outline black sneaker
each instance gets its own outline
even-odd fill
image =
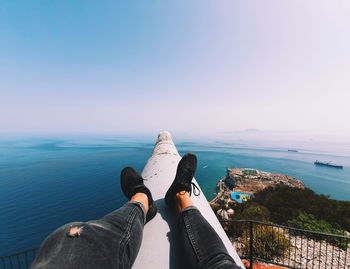
[[[192,191],[191,184],[194,188],[194,193],[197,197],[199,194],[199,190],[197,186],[192,182],[196,169],[197,165],[197,160],[196,156],[192,153],[188,153],[183,156],[178,165],[176,175],[174,180],[172,184],[168,190],[165,196],[165,201],[168,206],[174,208],[174,200],[175,196],[178,192],[185,191],[189,192],[191,196]],[[198,193],[195,192],[195,189],[197,189]]]
[[[125,196],[130,200],[132,196],[136,194],[137,193],[143,193],[147,195],[149,208],[146,218],[146,223],[152,219],[156,214],[157,212],[157,208],[155,203],[153,200],[152,195],[149,189],[145,186],[143,182],[144,180],[133,167],[125,167],[121,172],[120,178],[121,188]]]

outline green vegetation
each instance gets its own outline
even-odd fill
[[[290,248],[290,242],[284,233],[275,228],[271,226],[266,226],[259,224],[255,224],[251,227],[249,223],[242,223],[226,222],[223,226],[227,234],[230,238],[234,238],[234,240],[240,240],[242,249],[243,255],[248,257],[250,254],[250,247],[251,239],[253,245],[254,257],[263,259],[272,260],[277,257],[282,257]],[[252,239],[250,236],[250,229],[252,229],[253,235]]]
[[[259,221],[268,222],[270,221],[270,214],[269,210],[265,207],[257,204],[255,203],[250,203],[241,211],[237,213],[235,213],[235,219],[248,220],[255,220]]]
[[[244,174],[253,175],[257,175],[257,171],[255,170],[244,170],[242,171]]]
[[[327,222],[323,220],[319,220],[317,219],[311,214],[304,213],[300,212],[298,216],[294,219],[289,221],[289,224],[294,227],[307,230],[311,230],[324,233],[335,234],[343,235],[344,233],[340,230],[333,227]]]
[[[241,219],[248,213],[252,211],[251,207],[263,207],[267,209],[268,214],[264,214],[261,218],[256,220],[266,221],[267,216],[270,222],[285,225],[291,226],[290,221],[295,219],[302,213],[310,214],[314,216],[315,219],[325,221],[337,230],[345,230],[350,231],[350,202],[346,201],[339,201],[331,199],[327,196],[323,195],[318,195],[308,188],[302,189],[283,186],[277,186],[279,187],[265,189],[255,194],[253,198],[246,202],[241,204],[237,204],[235,208],[234,207],[236,219]],[[312,230],[318,226],[312,226],[308,227]]]
[[[318,220],[311,214],[304,213],[300,212],[298,216],[294,219],[289,221],[289,224],[293,227],[302,229],[325,233],[332,234],[344,235],[344,231],[333,227],[327,222],[323,220]],[[315,234],[307,234],[307,237],[313,239],[321,241],[324,240],[330,243],[336,244],[341,248],[345,250],[347,246],[348,241],[346,240],[322,235]],[[300,232],[294,231],[293,234],[300,235]]]
[[[284,234],[276,230],[271,227],[263,226],[258,226],[253,232],[253,242],[254,250],[253,257],[269,260],[273,260],[274,258],[283,256],[290,247],[290,243]],[[244,247],[243,251],[247,254],[249,253],[250,239],[249,234],[246,229],[243,233],[243,241]]]
[[[332,234],[344,235],[345,231],[350,231],[350,202],[330,199],[329,196],[319,195],[308,189],[302,189],[283,186],[265,189],[255,194],[253,198],[247,202],[235,205],[235,219],[257,220],[265,222],[275,223],[302,229]],[[318,240],[324,240],[337,245],[342,248],[346,247],[346,242],[341,239],[336,239],[321,235],[315,235],[310,233],[306,237]],[[298,234],[296,231],[294,234]]]

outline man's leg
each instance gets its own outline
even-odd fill
[[[178,226],[180,237],[185,254],[189,263],[191,264],[192,268],[201,268],[205,269],[214,268],[239,268],[227,251],[222,241],[210,224],[206,220],[201,214],[199,210],[193,205],[188,192],[181,192],[176,195],[178,216]]]
[[[127,168],[122,171],[121,178],[121,186],[124,193],[128,198],[129,202],[119,209],[98,220],[86,222],[76,222],[65,225],[58,229],[45,240],[39,250],[31,268],[34,269],[48,268],[52,269],[65,268],[73,269],[88,268],[119,269],[130,268],[135,260],[141,245],[144,224],[155,216],[157,209],[150,192],[143,184],[143,180],[133,168]]]
[[[178,225],[182,246],[184,250],[184,254],[188,259],[189,264],[193,268],[203,268],[207,269],[216,268],[239,268],[229,254],[220,238],[210,224],[205,219],[191,201],[190,196],[192,189],[192,180],[195,173],[197,162],[196,156],[188,152],[181,160],[178,165],[176,175],[172,184],[166,194],[165,199],[166,202],[169,207],[176,210],[178,215]]]

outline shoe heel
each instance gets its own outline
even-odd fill
[[[149,210],[146,216],[146,223],[150,221],[150,220],[154,218],[157,213],[157,207],[155,203],[156,202],[153,202],[153,206],[152,204],[149,208]]]

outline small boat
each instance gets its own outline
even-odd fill
[[[288,149],[289,152],[298,152],[298,150],[292,149]]]
[[[313,163],[316,165],[322,166],[326,166],[335,168],[339,168],[341,169],[344,167],[341,165],[337,165],[330,162],[322,162],[317,160]]]
[[[202,167],[205,168],[203,169],[207,168],[208,165],[206,165]]]

